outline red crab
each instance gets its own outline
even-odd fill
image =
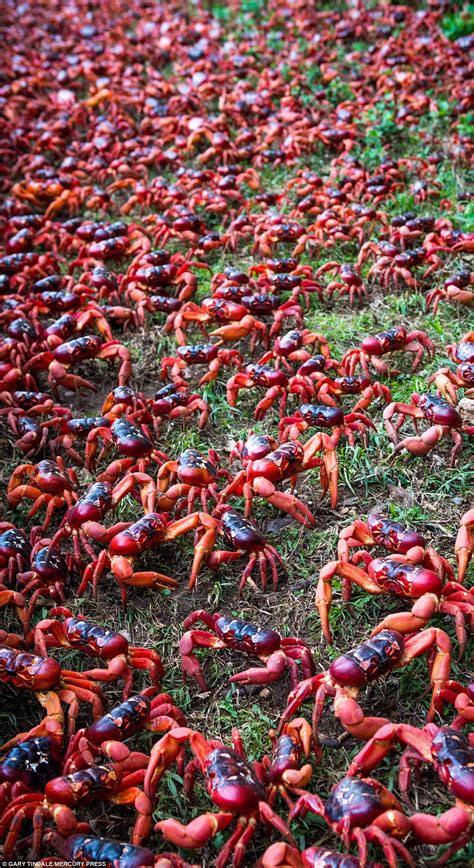
[[[297,440],[300,433],[314,427],[332,428],[331,441],[336,448],[342,435],[346,436],[350,446],[355,446],[355,434],[360,433],[363,444],[367,442],[367,429],[376,430],[373,422],[363,413],[350,413],[345,415],[340,407],[323,404],[302,404],[292,416],[284,417],[279,421],[279,430],[283,443],[287,440]]]
[[[198,660],[194,653],[195,648],[230,649],[243,652],[257,657],[264,665],[260,667],[254,667],[231,676],[230,681],[241,684],[266,684],[280,679],[285,671],[289,669],[293,687],[298,683],[298,662],[300,663],[303,677],[308,678],[315,673],[315,663],[310,649],[303,640],[292,637],[283,637],[277,631],[267,628],[262,628],[250,622],[222,615],[218,613],[210,614],[201,609],[189,614],[182,624],[187,631],[181,638],[179,645],[183,678],[189,676],[196,679],[201,690],[207,691],[208,687]],[[210,632],[194,629],[194,625],[199,621],[203,622]]]
[[[12,411],[8,413],[7,420],[10,427],[17,438],[13,445],[17,449],[23,452],[25,459],[32,458],[42,451],[48,439],[48,429],[52,423],[51,420],[44,422],[39,422],[30,416],[26,415],[22,412],[21,415]]]
[[[410,612],[402,612],[387,616],[376,629],[394,629],[406,635],[424,627],[438,611],[455,617],[457,635],[462,656],[466,641],[465,619],[473,615],[474,595],[454,579],[453,571],[448,562],[428,549],[415,545],[404,554],[393,554],[388,557],[374,558],[367,552],[360,552],[348,560],[344,559],[331,562],[321,569],[316,595],[316,605],[320,614],[323,632],[327,641],[332,642],[328,618],[332,597],[332,581],[336,575],[359,586],[371,594],[380,595],[388,591],[400,597],[415,601]],[[364,564],[364,569],[358,566],[359,561]],[[447,583],[443,584],[446,577]]]
[[[389,388],[370,377],[359,375],[342,376],[333,378],[322,375],[317,371],[310,374],[315,396],[326,405],[332,407],[339,407],[345,396],[356,395],[360,396],[349,412],[351,414],[367,410],[375,400],[381,399],[387,403],[393,399]],[[299,374],[304,373],[301,368]]]
[[[325,336],[321,334],[315,333],[307,329],[300,330],[294,329],[281,336],[277,337],[272,348],[265,353],[258,361],[258,365],[265,365],[269,360],[274,360],[276,370],[282,365],[291,373],[294,373],[294,369],[290,363],[291,362],[303,363],[311,359],[313,354],[308,351],[305,347],[318,345],[319,353],[329,360],[330,356],[330,350]],[[334,366],[339,363],[333,362]]]
[[[225,325],[213,330],[209,334],[211,338],[217,338],[219,346],[225,343],[238,341],[250,337],[250,342],[249,351],[252,355],[259,338],[264,348],[268,347],[268,330],[266,324],[257,319],[249,313],[245,305],[241,305],[246,314],[238,318],[235,322]]]
[[[404,763],[400,765],[400,783],[402,791],[406,796],[410,781],[409,759],[417,763],[424,762],[432,765],[442,782],[455,799],[455,806],[438,816],[422,813],[413,813],[409,819],[411,832],[418,842],[435,845],[446,844],[450,845],[437,864],[443,864],[471,840],[474,827],[474,746],[471,738],[457,729],[429,724],[421,730],[407,724],[388,724],[382,727],[353,759],[348,771],[348,775],[366,774],[380,764],[398,742],[409,747],[404,756]]]
[[[220,494],[220,502],[226,502],[230,496],[243,494],[245,498],[245,514],[247,518],[251,515],[253,497],[257,495],[264,498],[275,507],[287,513],[302,524],[314,527],[316,520],[308,507],[292,494],[278,491],[274,485],[291,479],[293,489],[299,474],[317,467],[321,467],[321,483],[324,491],[329,488],[333,507],[337,501],[337,468],[333,443],[330,437],[318,432],[304,446],[295,440],[281,444],[270,442],[266,453],[262,454],[262,439],[251,436],[245,445],[245,469],[239,472]],[[316,457],[318,452],[323,452],[323,458]]]
[[[418,532],[402,525],[377,513],[370,514],[366,522],[357,519],[339,534],[338,555],[343,560],[349,560],[350,551],[353,547],[380,545],[392,552],[402,554],[407,554],[409,550],[417,546],[426,548],[426,541],[424,536]],[[448,570],[449,566],[445,560],[430,548],[428,552],[432,560],[433,565],[439,568],[444,564]]]
[[[449,276],[444,282],[443,287],[438,287],[430,291],[426,296],[426,302],[427,306],[433,305],[433,315],[436,315],[439,303],[442,300],[463,305],[469,308],[474,308],[474,290],[469,288],[474,285],[474,272],[466,271],[462,271]]]
[[[152,570],[137,572],[134,568],[134,561],[144,552],[156,549],[165,542],[169,542],[186,533],[201,526],[205,526],[210,517],[206,514],[196,512],[176,521],[170,522],[165,514],[150,512],[112,537],[107,550],[103,550],[95,561],[87,566],[78,593],[81,594],[90,584],[96,593],[99,580],[109,566],[120,587],[123,604],[126,608],[127,598],[127,588],[132,586],[143,587],[177,587],[177,582],[168,576]]]
[[[239,589],[241,593],[258,561],[262,586],[265,590],[267,583],[267,563],[270,567],[275,590],[278,583],[278,564],[286,576],[286,568],[280,555],[250,519],[246,518],[239,512],[224,504],[220,504],[213,511],[211,516],[200,512],[202,528],[199,533],[199,540],[195,546],[195,554],[190,574],[189,587],[193,588],[204,561],[210,569],[217,569],[220,565],[247,557],[248,561],[241,578]],[[215,552],[212,551],[218,533],[224,535],[234,547],[233,551],[224,550]]]
[[[458,410],[442,398],[428,393],[421,394],[413,393],[411,397],[411,403],[393,402],[386,407],[383,414],[386,429],[395,447],[393,452],[394,456],[405,449],[412,454],[418,456],[428,454],[440,440],[449,434],[454,442],[449,464],[454,467],[462,444],[462,431],[470,435],[474,434],[474,426],[464,423]],[[406,417],[412,417],[415,425],[420,420],[426,420],[431,424],[422,434],[406,437],[399,442],[398,433]],[[398,417],[395,423],[391,420],[396,413]]]
[[[137,814],[131,838],[132,844],[139,845],[147,838],[151,830],[152,803],[138,785],[144,780],[147,756],[134,754],[130,763],[125,760],[119,763],[97,765],[52,779],[46,783],[44,793],[19,795],[9,806],[0,819],[0,838],[4,838],[4,852],[6,859],[13,853],[25,820],[31,820],[34,828],[32,844],[33,854],[37,857],[42,845],[45,819],[51,819],[62,834],[90,832],[90,825],[86,822],[78,822],[74,809],[102,800],[117,804],[133,806]]]
[[[266,213],[259,221],[255,227],[254,234],[255,241],[253,249],[253,252],[265,257],[271,257],[273,254],[273,249],[275,245],[285,243],[296,244],[292,251],[291,256],[296,257],[305,251],[307,241],[316,237],[310,235],[301,224],[295,221],[289,220],[284,215],[278,215],[270,216]]]
[[[27,362],[24,370],[48,370],[48,383],[54,390],[59,386],[73,390],[81,388],[96,390],[96,386],[78,375],[68,373],[70,367],[82,361],[95,358],[110,360],[118,358],[121,364],[118,376],[119,385],[127,385],[131,375],[131,362],[130,351],[124,345],[117,341],[109,341],[104,343],[100,337],[93,335],[87,335],[61,344],[53,350],[40,353]]]
[[[48,538],[42,538],[38,539],[36,534],[32,534],[31,539],[35,541],[30,553],[29,562],[24,565],[22,569],[17,572],[15,577],[17,586],[27,598],[30,594],[28,609],[28,614],[30,618],[40,598],[52,599],[57,603],[64,603],[66,598],[66,589],[74,573],[74,558],[69,554],[64,555],[58,551],[51,551],[52,540]]]
[[[348,854],[342,854],[323,846],[313,845],[301,851],[283,842],[277,842],[269,846],[257,864],[257,868],[359,868],[361,861],[359,857],[354,857]],[[382,864],[369,861],[365,863],[367,868],[382,868]]]
[[[140,257],[150,251],[151,245],[149,238],[144,235],[143,230],[138,225],[118,223],[101,226],[94,232],[92,238],[86,246],[83,257],[80,253],[79,258],[72,262],[70,268],[96,266],[97,260],[118,259],[136,254]]]
[[[249,764],[244,755],[238,731],[233,731],[233,747],[229,748],[216,741],[209,742],[199,733],[186,728],[173,729],[153,746],[145,780],[145,791],[153,802],[159,782],[165,772],[182,750],[183,745],[188,743],[194,755],[185,772],[185,790],[192,795],[196,770],[201,770],[206,780],[207,791],[218,812],[201,814],[185,826],[173,818],[158,822],[155,827],[166,839],[179,846],[190,848],[202,847],[219,832],[236,822],[236,828],[220,851],[216,863],[217,868],[223,868],[232,854],[232,865],[236,868],[241,865],[248,845],[259,821],[276,829],[294,845],[293,839],[286,824],[273,810],[272,803],[280,788],[292,789],[307,781],[310,768],[297,769],[295,759],[304,750],[309,751],[308,734],[304,728],[301,736],[296,728],[290,733],[293,737],[291,755],[296,750],[296,757],[288,755],[281,764],[278,752],[274,753],[268,772],[261,763]],[[285,772],[291,769],[293,773],[287,783]]]
[[[439,395],[450,403],[456,407],[458,403],[458,390],[464,390],[464,394],[466,398],[474,398],[474,362],[465,362],[458,365],[455,371],[449,368],[441,368],[434,374],[428,378],[427,382],[430,383],[434,381]]]
[[[47,528],[55,510],[60,509],[64,506],[72,506],[77,498],[76,489],[78,482],[76,475],[73,470],[65,468],[62,459],[56,461],[44,460],[35,465],[31,464],[21,464],[13,472],[8,483],[7,494],[8,502],[13,507],[17,507],[24,498],[35,501],[28,514],[29,519],[46,504],[46,515],[42,526],[43,530]]]
[[[93,709],[94,717],[100,717],[103,711],[102,702],[102,695],[100,689],[96,684],[79,673],[61,668],[58,662],[49,657],[45,658],[24,652],[20,649],[7,648],[0,648],[0,682],[31,690],[35,693],[41,704],[47,704],[50,692],[54,691],[60,699],[69,705],[69,730],[73,731],[78,710],[78,699],[91,703]],[[34,729],[27,734],[29,736],[39,734]]]
[[[268,259],[265,263],[251,266],[248,273],[256,273],[260,275],[257,282],[257,286],[275,293],[290,292],[291,294],[289,301],[293,302],[299,300],[299,296],[302,295],[307,307],[309,307],[310,293],[314,292],[318,293],[323,289],[313,276],[313,268],[309,265],[302,265],[293,257],[279,259]]]
[[[64,836],[53,830],[47,830],[43,837],[45,844],[59,854],[66,863],[91,865],[92,863],[114,866],[118,868],[198,868],[197,865],[190,865],[177,854],[164,852],[154,855],[152,851],[144,847],[107,838],[93,836],[89,833],[75,834]],[[38,868],[58,865],[58,860],[54,857],[48,857],[37,863]]]
[[[339,276],[339,278],[330,282],[324,289],[330,300],[336,290],[339,296],[349,294],[349,305],[352,306],[356,297],[360,302],[367,294],[367,289],[361,277],[357,267],[335,261],[329,261],[317,269],[315,273],[316,278],[330,271],[336,271]]]
[[[419,289],[420,284],[435,271],[443,267],[443,262],[440,257],[436,255],[436,248],[429,250],[422,247],[400,250],[396,248],[399,238],[396,233],[392,233],[390,240],[382,246],[382,242],[377,247],[381,248],[382,255],[375,262],[369,270],[369,277],[375,276],[386,288],[392,279],[394,286],[398,288],[400,277],[407,286],[416,291]],[[411,272],[415,269],[424,265],[428,266],[422,275],[418,277]]]
[[[37,728],[38,734],[25,737],[25,733],[19,733],[6,745],[1,747],[0,772],[0,817],[11,802],[18,796],[31,791],[42,790],[48,780],[58,775],[61,769],[61,758],[64,733],[64,717],[59,699],[54,693],[49,693],[47,703],[48,715]]]
[[[446,347],[446,352],[451,359],[458,364],[466,363],[474,363],[474,331],[464,334],[459,342],[451,344]]]
[[[79,615],[76,618],[68,608],[61,606],[50,610],[51,617],[40,621],[36,624],[33,633],[35,651],[44,657],[48,656],[48,648],[55,647],[76,649],[87,656],[98,657],[106,662],[107,669],[96,668],[82,673],[83,677],[105,682],[124,679],[123,697],[127,698],[131,692],[133,681],[132,669],[148,669],[152,683],[158,688],[164,670],[161,660],[156,651],[132,646],[124,635],[94,623]],[[63,617],[64,621],[56,620],[58,615]]]
[[[50,442],[49,446],[50,450],[53,455],[62,450],[76,464],[81,467],[85,465],[85,459],[74,446],[79,441],[85,441],[86,449],[89,442],[95,436],[92,432],[101,427],[108,427],[111,423],[111,419],[104,416],[91,417],[71,418],[65,415],[42,424],[44,424],[50,428],[56,428],[56,436]]]
[[[169,369],[171,369],[171,377],[175,385],[187,385],[181,376],[181,372],[192,366],[206,364],[209,369],[207,373],[203,375],[199,381],[200,386],[216,379],[222,366],[230,367],[235,366],[240,369],[242,362],[242,357],[238,351],[225,349],[216,344],[197,344],[195,345],[182,345],[177,348],[177,357],[167,357],[161,360],[161,374],[163,381],[167,378]]]
[[[9,586],[13,585],[17,573],[25,570],[29,564],[32,546],[31,541],[26,536],[23,530],[19,529],[14,525],[8,522],[0,522],[0,582],[4,583],[7,582]],[[36,539],[36,531],[31,534],[34,543]]]
[[[119,418],[112,422],[110,428],[103,426],[93,429],[90,433],[86,448],[86,465],[90,470],[95,471],[96,461],[97,443],[101,438],[105,443],[105,447],[112,443],[124,458],[112,462],[102,474],[98,477],[99,481],[104,481],[114,483],[124,470],[136,470],[142,474],[152,461],[160,465],[169,459],[164,453],[157,449],[147,430],[146,426],[136,424],[127,418]]]
[[[346,731],[355,737],[368,740],[388,719],[366,716],[357,701],[358,694],[363,686],[394,670],[408,665],[414,658],[424,655],[434,656],[434,662],[430,663],[430,683],[432,687],[432,697],[428,717],[432,719],[436,710],[441,711],[443,706],[442,691],[449,677],[451,661],[451,643],[446,633],[436,628],[413,632],[406,641],[401,634],[392,629],[376,630],[370,639],[333,661],[327,670],[302,682],[289,693],[287,706],[280,719],[279,732],[299,709],[304,701],[311,696],[315,697],[313,711],[313,729],[316,743],[319,744],[318,725],[328,697],[334,697],[334,713]]]
[[[143,393],[134,389],[129,386],[118,386],[106,395],[101,408],[101,413],[109,418],[124,415],[133,415],[134,420],[140,411],[146,412],[148,405],[148,401]]]
[[[360,365],[365,375],[370,378],[369,364],[373,366],[379,375],[393,376],[401,372],[397,369],[392,367],[380,357],[399,351],[415,354],[412,366],[412,371],[416,371],[420,364],[424,354],[427,353],[429,360],[433,357],[435,350],[433,342],[424,332],[417,330],[410,332],[403,326],[395,326],[385,331],[364,339],[360,347],[349,350],[343,358],[342,363],[350,375],[354,374],[356,367]]]
[[[72,537],[74,557],[75,563],[82,565],[81,548],[89,558],[95,558],[95,552],[89,540],[95,540],[102,543],[109,541],[111,537],[128,526],[128,522],[119,522],[107,529],[102,523],[108,511],[116,507],[122,498],[134,488],[135,482],[149,477],[136,473],[129,473],[114,487],[106,482],[100,482],[92,483],[78,499],[74,505],[69,508],[53,538],[50,543],[49,550],[52,558],[53,554],[51,550],[57,547],[64,538]]]
[[[27,412],[29,416],[46,415],[59,415],[64,412],[64,408],[56,404],[48,393],[26,390],[16,390],[12,392],[3,393],[0,397],[8,406],[0,410],[0,415],[9,414],[11,411],[16,416],[24,415]]]
[[[244,370],[237,373],[227,381],[227,401],[232,408],[236,405],[240,389],[252,389],[256,387],[262,387],[266,389],[266,393],[257,405],[254,415],[257,420],[262,420],[278,398],[280,398],[279,410],[280,414],[284,412],[288,395],[297,394],[304,399],[309,400],[315,392],[311,381],[297,375],[288,377],[281,369],[259,364],[251,364],[245,366]]]
[[[264,346],[268,346],[268,330],[266,324],[251,315],[245,305],[233,301],[212,297],[206,298],[198,305],[190,301],[177,313],[172,315],[172,322],[178,343],[182,345],[186,343],[185,325],[189,322],[196,322],[205,338],[216,337],[222,343],[239,340],[249,335],[251,335],[250,352],[252,352],[259,336]],[[227,324],[208,333],[204,325],[210,322],[223,322]]]
[[[170,420],[189,417],[196,413],[199,414],[198,428],[202,429],[206,424],[209,418],[211,410],[210,405],[198,394],[192,393],[184,386],[180,384],[170,383],[156,391],[154,398],[147,401],[147,410],[143,412],[137,411],[135,418],[141,419],[148,424],[152,423],[157,435],[159,435],[164,419],[169,418]]]
[[[145,287],[149,290],[166,288],[165,294],[170,295],[170,288],[177,291],[177,297],[182,301],[186,301],[194,295],[197,285],[197,278],[191,271],[192,266],[202,269],[210,268],[206,263],[192,262],[186,259],[179,253],[172,254],[167,250],[151,250],[134,260],[122,279],[122,287],[128,287],[132,282]]]
[[[91,766],[99,755],[117,762],[129,757],[131,752],[124,742],[140,731],[161,732],[186,724],[183,713],[176,707],[168,694],[155,694],[155,688],[147,688],[140,693],[121,702],[105,715],[97,719],[87,728],[78,730],[69,741],[63,764],[64,769],[67,773]]]
[[[356,844],[358,848],[358,865],[367,866],[367,843],[377,843],[382,847],[387,864],[392,868],[396,868],[399,856],[409,865],[415,868],[415,862],[401,841],[410,831],[410,819],[405,815],[399,802],[389,790],[373,778],[361,778],[345,777],[334,785],[325,804],[318,795],[306,793],[301,796],[290,812],[290,820],[310,813],[322,817],[334,833],[339,836],[347,847]]]
[[[160,493],[158,500],[158,506],[160,510],[168,511],[175,506],[177,516],[186,502],[188,513],[192,511],[195,501],[200,498],[202,510],[208,511],[209,498],[213,498],[217,502],[220,496],[218,485],[220,479],[232,479],[229,471],[221,468],[218,454],[212,449],[208,451],[208,457],[203,456],[197,449],[186,449],[176,461],[169,461],[162,465],[158,471],[157,486]]]

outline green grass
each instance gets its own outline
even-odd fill
[[[440,23],[441,28],[447,37],[451,40],[455,40],[461,37],[471,34],[474,28],[474,4],[470,3],[466,3],[461,10],[453,10],[446,13],[443,17]]]

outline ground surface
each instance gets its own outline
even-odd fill
[[[322,670],[337,655],[363,641],[375,623],[402,604],[385,597],[377,600],[356,589],[350,606],[342,606],[337,581],[331,619],[335,644],[331,648],[321,641],[319,620],[314,608],[314,592],[319,569],[335,556],[338,532],[354,519],[378,510],[423,532],[436,549],[453,561],[453,547],[460,516],[472,505],[473,451],[467,440],[456,467],[450,468],[448,440],[425,458],[391,458],[391,444],[381,424],[381,406],[372,414],[378,427],[367,448],[339,446],[340,499],[334,511],[321,501],[317,470],[298,481],[298,494],[317,516],[317,530],[308,532],[256,500],[255,519],[285,560],[289,572],[276,591],[249,585],[238,600],[239,565],[222,568],[216,576],[205,569],[193,594],[186,589],[192,540],[189,536],[149,557],[147,564],[180,580],[180,589],[173,593],[131,590],[127,614],[122,613],[117,590],[110,577],[101,584],[99,600],[75,599],[74,608],[108,626],[126,630],[134,644],[157,648],[167,668],[162,688],[171,693],[192,726],[210,737],[229,738],[231,727],[238,727],[250,759],[261,758],[269,749],[268,730],[276,724],[290,686],[288,678],[268,688],[229,689],[228,674],[246,666],[246,661],[231,652],[207,653],[201,657],[211,691],[202,695],[194,684],[183,685],[176,651],[184,617],[194,609],[219,610],[307,639]],[[413,391],[425,390],[427,376],[446,364],[445,345],[458,340],[472,325],[472,310],[441,304],[436,315],[426,309],[425,284],[411,290],[402,283],[384,292],[372,281],[369,299],[351,309],[345,300],[326,304],[313,297],[305,326],[326,335],[335,359],[366,336],[396,323],[425,330],[436,343],[436,356],[413,376],[402,359],[403,375],[387,382],[396,401],[408,400]],[[278,414],[272,410],[261,424],[253,422],[254,395],[241,393],[236,410],[225,403],[225,373],[204,392],[212,408],[210,424],[198,435],[194,422],[165,426],[159,447],[173,457],[191,445],[203,450],[213,447],[224,457],[233,444],[251,430],[274,432]],[[397,157],[422,156],[449,143],[451,121],[441,101],[438,112],[427,113],[422,121],[423,139],[420,143],[416,129],[397,132],[390,109],[381,104],[365,137],[359,138],[354,153],[364,163],[375,168],[388,152]],[[372,712],[422,727],[428,706],[426,662],[422,660],[365,691],[362,705]],[[440,198],[452,201],[439,212],[439,198],[418,205],[405,189],[382,204],[390,217],[407,210],[450,217],[455,228],[468,230],[473,207],[460,199],[470,182],[465,166],[444,158],[434,177],[440,184]],[[134,368],[133,385],[151,394],[158,384],[160,358],[174,352],[175,343],[162,335],[163,317],[158,315],[142,330],[127,333],[125,341],[132,351]],[[198,788],[197,804],[190,806],[183,797],[180,778],[172,771],[162,785],[156,817],[174,816],[184,821],[210,807],[204,791]],[[324,798],[341,776],[360,745],[351,739],[338,751],[326,750],[323,767],[315,767],[312,787]],[[327,151],[323,148],[288,167],[260,169],[262,189],[278,192],[301,166],[317,171],[324,180],[329,172]],[[28,727],[37,707],[27,699],[5,689],[0,718],[2,729],[7,735]],[[435,813],[451,805],[437,778],[425,771],[413,791],[415,808]],[[101,835],[125,838],[129,813],[124,809],[107,806],[94,810],[94,822]],[[261,4],[247,2],[235,20],[226,5],[214,7],[214,16],[229,30],[255,26]],[[206,256],[214,274],[230,263],[243,269],[255,261],[250,245],[240,244],[237,253],[216,251]],[[357,245],[342,244],[304,254],[300,261],[320,265],[326,260],[352,261]],[[318,820],[298,825],[298,844],[322,843],[337,846],[336,840]],[[82,395],[71,399],[79,414],[94,415],[113,382],[113,374],[93,397]],[[473,265],[468,256],[451,256],[434,280],[441,285],[446,275]],[[19,456],[5,440],[0,481],[4,486]],[[441,24],[454,39],[463,31],[465,19],[449,10]],[[397,792],[396,769],[392,761],[385,761],[378,776]],[[453,676],[464,682],[469,676],[470,647],[461,663],[453,662]],[[245,863],[253,864],[268,842],[258,835]],[[129,498],[120,507],[118,515],[125,520],[136,515],[136,504]],[[321,730],[332,735],[339,731],[327,706]],[[448,864],[466,865],[474,856],[472,844]],[[418,865],[428,865],[434,851],[426,847],[415,851]],[[438,616],[432,623],[445,629],[456,643],[451,620]],[[209,278],[199,273],[198,300],[209,293]],[[211,864],[219,839],[202,853],[202,864]],[[27,513],[22,508],[13,513],[5,507],[4,519],[18,521]],[[60,654],[65,666],[83,665],[77,655]],[[277,26],[269,41],[276,53],[282,41]],[[154,739],[144,734],[138,745],[148,748]],[[343,83],[343,48],[339,48],[338,62]],[[84,376],[95,373],[95,365],[84,365]],[[334,105],[343,97],[332,84]],[[83,482],[91,478],[81,471]]]

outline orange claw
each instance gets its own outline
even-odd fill
[[[268,684],[280,679],[288,664],[286,656],[283,651],[275,651],[265,662],[265,666],[255,667],[251,667],[244,671],[238,673],[231,676],[230,681],[234,683],[245,684]]]
[[[307,757],[310,755],[312,743],[312,728],[308,721],[304,718],[299,717],[294,719],[285,727],[284,732],[299,740],[303,748],[304,755]]]
[[[0,753],[4,754],[14,746],[27,739],[43,736],[48,736],[52,738],[58,739],[61,745],[64,733],[64,715],[58,694],[52,691],[46,692],[41,691],[35,693],[35,697],[46,712],[46,715],[40,723],[29,731],[18,733],[11,739],[0,746]]]
[[[411,830],[415,838],[421,843],[434,845],[449,844],[453,845],[444,856],[448,858],[462,846],[468,843],[471,837],[469,827],[469,813],[460,806],[449,809],[437,817],[422,813],[413,814],[410,821]],[[438,864],[444,864],[446,858],[442,857]]]
[[[171,730],[162,737],[159,741],[154,744],[150,754],[150,761],[147,768],[144,780],[144,793],[153,800],[156,794],[157,787],[167,769],[179,755],[185,742],[189,740],[192,730],[186,727],[178,727]]]
[[[338,496],[338,462],[337,455],[334,449],[327,449],[325,452],[323,457],[324,465],[329,481],[330,504],[333,509],[336,508]]]
[[[335,575],[353,582],[371,594],[380,595],[383,591],[365,572],[356,566],[345,561],[334,561],[329,563],[320,571],[319,580],[316,592],[315,604],[319,612],[323,634],[328,643],[332,645],[332,637],[329,624],[329,611],[331,607],[332,599],[332,581]]]
[[[471,509],[462,516],[460,525],[455,544],[455,552],[458,564],[458,581],[462,583],[465,577],[466,571],[472,557],[474,550],[474,509]]]
[[[267,849],[258,863],[258,868],[304,868],[304,863],[300,851],[286,843],[282,842],[276,842]]]
[[[305,504],[293,495],[277,491],[273,483],[263,477],[258,477],[252,482],[255,492],[265,498],[271,504],[280,510],[286,513],[303,525],[311,527],[316,527],[316,519]]]
[[[254,415],[257,420],[262,420],[268,411],[272,406],[280,394],[284,394],[281,387],[277,386],[269,388],[264,398],[260,400],[255,409]]]
[[[435,445],[445,434],[447,430],[444,426],[434,425],[418,436],[410,436],[399,442],[395,447],[393,454],[397,454],[405,449],[416,456],[428,454]]]
[[[406,641],[404,650],[396,668],[404,666],[414,658],[433,650],[435,654],[434,660],[430,668],[430,681],[432,688],[432,698],[428,716],[429,722],[433,719],[437,710],[440,714],[443,708],[442,691],[444,686],[450,675],[451,665],[451,642],[448,635],[442,630],[437,628],[429,628],[412,636]]]
[[[351,525],[343,529],[339,535],[338,550],[338,555],[341,560],[348,560],[350,548],[354,546],[360,546],[373,545],[374,541],[373,537],[367,527],[366,523],[357,518]]]
[[[366,740],[370,738],[383,726],[389,722],[387,718],[365,716],[361,707],[354,698],[348,695],[343,691],[339,690],[334,701],[334,711],[345,730],[355,737]]]
[[[150,799],[142,792],[139,789],[133,801],[133,805],[138,815],[133,828],[132,839],[132,845],[140,846],[147,841],[151,833],[152,823],[153,805]]]
[[[9,604],[14,605],[19,619],[23,627],[25,636],[28,632],[29,628],[29,618],[27,606],[27,602],[23,594],[7,589],[0,585],[0,608]]]
[[[474,723],[474,683],[463,685],[456,681],[451,680],[447,680],[440,691],[440,697],[443,702],[448,702],[453,705],[457,712],[457,716],[450,726],[456,729],[462,728],[467,723]]]
[[[129,577],[118,579],[119,583],[127,586],[138,587],[151,587],[155,585],[162,587],[178,588],[178,582],[174,579],[166,575],[153,571],[145,571],[143,572],[133,572]]]
[[[323,683],[325,676],[324,672],[306,679],[298,684],[298,686],[291,691],[288,697],[288,704],[280,719],[277,732],[279,736],[284,730],[284,728],[301,706],[306,698],[315,695],[319,686]]]
[[[200,513],[203,525],[206,529],[199,541],[195,546],[195,553],[191,570],[189,582],[189,586],[191,589],[194,587],[202,565],[209,555],[214,545],[216,538],[217,530],[219,526],[219,522],[204,513]]]
[[[262,337],[265,341],[267,334],[267,330],[265,325],[256,320],[252,315],[246,315],[238,322],[216,329],[210,333],[210,337],[218,337],[223,343],[239,340],[247,336],[253,332],[258,331],[262,332]]]
[[[398,612],[388,616],[374,628],[371,634],[373,636],[385,629],[395,630],[403,634],[413,633],[423,629],[431,619],[438,609],[439,599],[435,594],[427,593],[415,601],[411,611]]]
[[[395,743],[399,740],[413,748],[421,755],[426,762],[431,763],[432,759],[431,748],[431,738],[425,730],[420,730],[407,724],[397,724],[387,723],[378,730],[353,759],[347,772],[348,776],[365,775],[375,769],[390,752]]]
[[[216,814],[211,812],[206,812],[185,825],[174,819],[169,819],[158,822],[155,826],[155,831],[161,832],[166,840],[180,847],[189,848],[199,848],[203,846],[213,837],[221,831],[228,827],[235,817],[233,813],[220,812]]]

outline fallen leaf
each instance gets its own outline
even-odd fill
[[[390,498],[395,502],[400,504],[404,506],[411,506],[415,505],[415,498],[413,492],[409,489],[405,489],[399,486],[389,486],[389,492]]]
[[[265,523],[265,532],[274,533],[278,533],[293,523],[294,520],[290,516],[286,515],[272,519]]]

